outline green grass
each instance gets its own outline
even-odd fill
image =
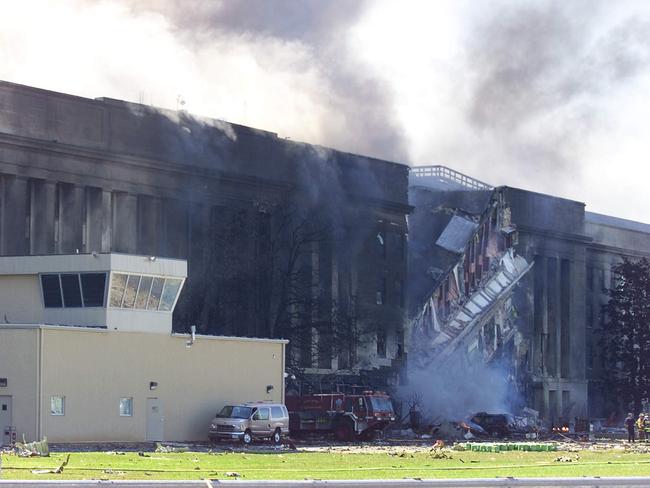
[[[444,451],[451,458],[437,459],[429,452],[400,452],[398,447],[392,455],[387,452],[368,453],[332,452],[234,453],[146,453],[149,457],[142,457],[135,453],[111,455],[99,452],[73,452],[62,474],[33,474],[31,470],[57,468],[66,457],[67,453],[54,453],[48,458],[25,458],[3,455],[1,479],[201,479],[228,479],[227,472],[239,473],[242,479],[361,479],[444,478],[544,477],[619,476],[650,476],[650,454],[628,453],[622,451],[538,452],[515,452],[495,453]],[[558,462],[554,460],[560,456],[575,459],[571,462]]]

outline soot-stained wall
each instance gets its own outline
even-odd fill
[[[182,333],[195,323],[201,333],[290,338],[288,366],[297,372],[321,375],[342,371],[350,374],[381,369],[384,379],[394,378],[404,355],[403,326],[406,259],[406,216],[410,210],[407,197],[407,166],[279,138],[274,133],[177,112],[105,98],[92,100],[0,81],[0,255],[14,255],[105,252],[109,251],[188,259],[189,278],[174,315],[174,329]]]

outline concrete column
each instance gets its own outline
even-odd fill
[[[0,196],[0,253],[3,255],[25,255],[27,252],[27,236],[28,232],[27,221],[28,199],[29,195],[28,180],[17,176],[4,175],[2,178],[2,193]]]
[[[538,375],[546,375],[545,352],[548,346],[547,333],[547,309],[546,302],[547,298],[546,291],[546,257],[537,255],[534,259],[533,276],[534,283],[533,284],[533,352],[532,356],[533,368],[533,374]]]
[[[545,362],[549,376],[558,378],[560,369],[559,364],[560,355],[559,352],[559,314],[560,292],[559,274],[558,259],[554,257],[548,257],[546,260],[547,264],[546,268],[547,280],[546,290],[547,294],[547,322],[548,344],[546,351],[546,358]]]
[[[107,252],[111,251],[112,220],[112,195],[110,191],[99,188],[86,187],[86,216],[85,252]]]
[[[563,282],[561,309],[561,327],[560,344],[562,353],[561,370],[562,377],[574,379],[586,379],[586,358],[585,349],[586,345],[585,334],[585,315],[584,304],[585,300],[584,271],[580,274],[579,269],[584,269],[584,262],[579,263],[564,258],[561,264],[561,271]]]
[[[113,222],[113,195],[111,191],[106,190],[102,190],[101,199],[102,218],[101,219],[101,252],[108,252],[112,250]]]
[[[163,216],[165,233],[165,248],[163,251],[165,256],[176,258],[186,259],[188,255],[188,204],[178,200],[166,199],[163,203]]]
[[[137,253],[142,254],[155,256],[160,255],[164,246],[163,242],[164,238],[163,211],[162,201],[158,198],[144,195],[137,195],[138,220]]]
[[[83,252],[84,238],[83,232],[84,228],[85,198],[85,192],[83,187],[67,184],[59,184],[58,191],[59,216],[58,221],[58,252],[64,254],[71,254],[77,251]]]
[[[137,195],[119,192],[114,192],[112,196],[113,217],[112,234],[112,251],[117,252],[136,254],[137,249],[138,226]]]
[[[56,183],[42,180],[30,180],[30,221],[29,244],[30,254],[34,255],[51,254],[55,253],[55,219],[56,197]]]

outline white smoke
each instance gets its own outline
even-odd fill
[[[432,366],[422,369],[415,368],[415,361],[409,361],[409,378],[408,385],[401,387],[398,393],[400,398],[408,403],[417,400],[420,410],[429,421],[462,420],[475,413],[484,411],[490,413],[511,413],[520,406],[520,399],[512,383],[507,368],[497,364],[484,364],[483,360],[476,363],[454,364],[447,363],[444,367]]]

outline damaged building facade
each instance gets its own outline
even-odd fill
[[[289,339],[286,370],[307,381],[395,384],[405,357],[404,337],[406,262],[406,215],[412,210],[408,203],[408,166],[286,140],[272,133],[215,120],[107,98],[88,99],[0,81],[0,256],[18,256],[110,252],[187,259],[188,279],[173,316],[174,332],[186,332],[195,324],[201,334]]]
[[[493,365],[501,368],[509,384],[511,409],[515,411],[525,406],[535,408],[549,424],[558,424],[580,418],[606,417],[622,407],[604,388],[604,360],[599,352],[599,336],[606,319],[600,310],[607,300],[606,290],[612,283],[611,266],[623,257],[650,257],[650,226],[617,218],[586,212],[583,203],[509,187],[493,187],[445,167],[414,167],[410,179],[410,199],[415,209],[409,220],[409,300],[410,332],[414,346],[409,353],[414,367],[430,366],[440,368],[473,364]]]

